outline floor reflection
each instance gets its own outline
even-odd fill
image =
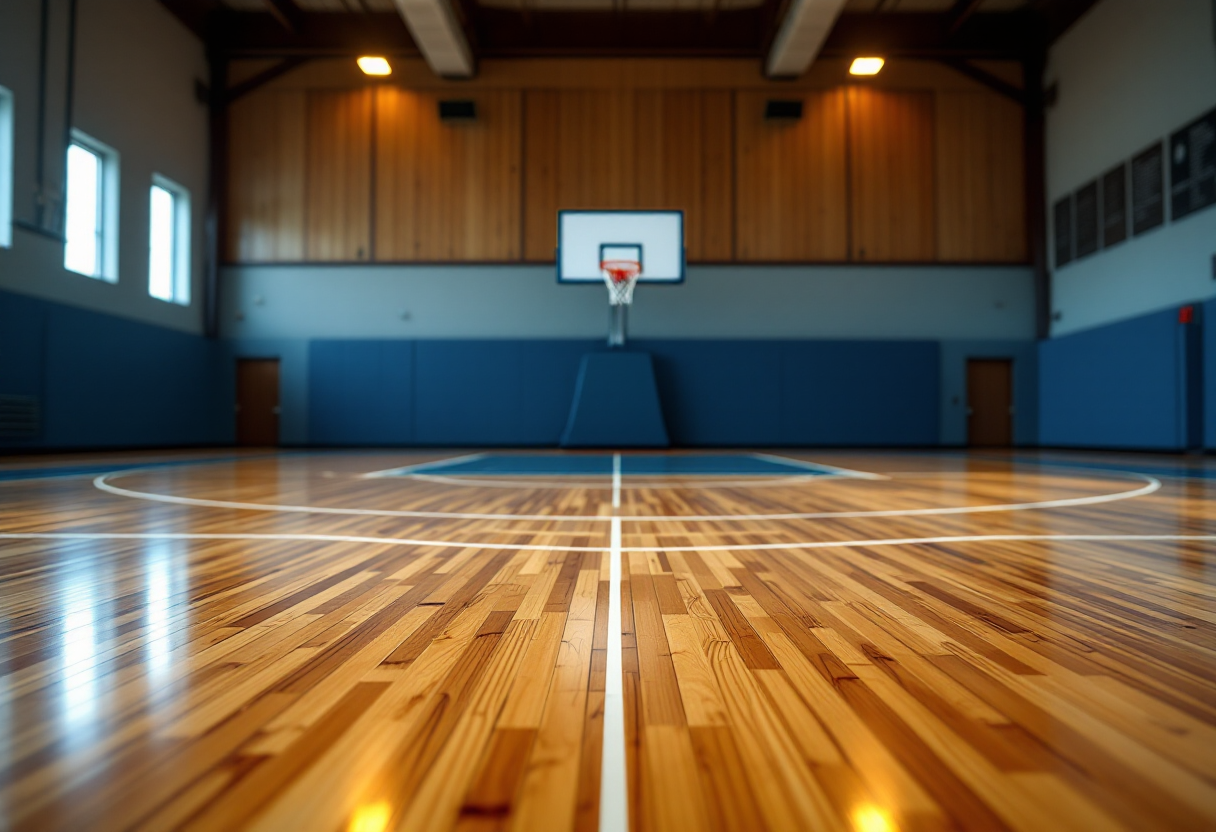
[[[69,577],[63,592],[63,609],[61,669],[63,703],[62,716],[69,733],[79,729],[91,721],[97,714],[98,650],[96,576],[94,568],[86,567]]]

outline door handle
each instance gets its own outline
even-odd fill
[[[280,415],[281,413],[281,408],[280,406],[276,406],[272,408],[272,413],[275,415]]]

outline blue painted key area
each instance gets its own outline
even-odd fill
[[[771,457],[763,457],[751,454],[691,454],[685,455],[627,454],[621,456],[621,471],[623,476],[730,476],[797,476],[834,474],[837,470],[791,459],[787,462]],[[407,476],[411,474],[425,474],[495,476],[611,476],[613,472],[613,455],[606,453],[585,454],[493,454],[403,468],[395,472],[384,472],[385,476]]]

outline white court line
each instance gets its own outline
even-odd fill
[[[688,515],[627,515],[618,517],[621,521],[641,522],[730,522],[875,517],[925,516],[1032,510],[1093,505],[1129,499],[1153,493],[1161,488],[1161,482],[1154,477],[1127,472],[1127,475],[1146,481],[1146,485],[1136,489],[1108,494],[1024,503],[935,508],[768,514]],[[271,512],[468,520],[500,520],[562,522],[611,522],[612,517],[601,515],[534,515],[503,513],[474,513],[344,508],[317,506],[278,505],[193,498],[124,489],[106,482],[111,477],[142,473],[147,469],[133,469],[99,476],[92,483],[100,490],[120,496],[157,502],[190,506]]]
[[[152,533],[69,532],[49,533],[0,533],[0,540],[52,540],[75,541],[112,540],[288,541],[360,543],[445,548],[535,551],[613,552],[611,547],[523,544],[496,544],[475,542],[315,534],[269,533],[265,534],[156,532]],[[1000,534],[852,540],[666,547],[620,547],[620,553],[792,550],[992,542],[1216,542],[1216,535],[1163,535],[1073,534],[1041,535]]]
[[[885,480],[890,478],[879,474],[806,461],[791,457],[765,453],[752,452],[750,455],[756,458],[776,463],[854,478],[873,480]]]
[[[628,832],[628,789],[626,767],[626,744],[624,710],[622,642],[622,549],[621,518],[613,515],[610,530],[608,616],[600,798],[600,832]],[[613,510],[620,508],[621,472],[621,454],[613,454]]]
[[[484,458],[489,455],[486,453],[474,453],[448,458],[439,459],[413,465],[375,471],[362,474],[359,478],[378,478],[398,476],[405,476],[416,470],[437,465],[449,465],[472,461]]]

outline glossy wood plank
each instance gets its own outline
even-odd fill
[[[89,539],[0,538],[0,826],[17,830],[224,829],[595,830],[600,794],[611,489],[594,478],[480,484],[361,476],[365,472],[435,459],[442,453],[243,455],[202,464],[122,472],[108,480],[130,491],[205,502],[180,505],[100,492],[90,476],[0,481],[0,534],[88,533]],[[1216,469],[1211,462],[1148,457],[852,454],[794,455],[887,476],[879,480],[769,481],[626,477],[622,487],[625,713],[632,830],[1194,830],[1216,826]],[[363,512],[471,512],[495,518],[282,512],[276,505]],[[1152,493],[1101,503],[1152,481],[1119,467],[1177,472]],[[1056,506],[965,513],[856,515],[1045,502]],[[0,469],[51,471],[78,459],[0,460]],[[89,464],[159,461],[146,454],[89,456]],[[128,533],[196,535],[122,539]]]

